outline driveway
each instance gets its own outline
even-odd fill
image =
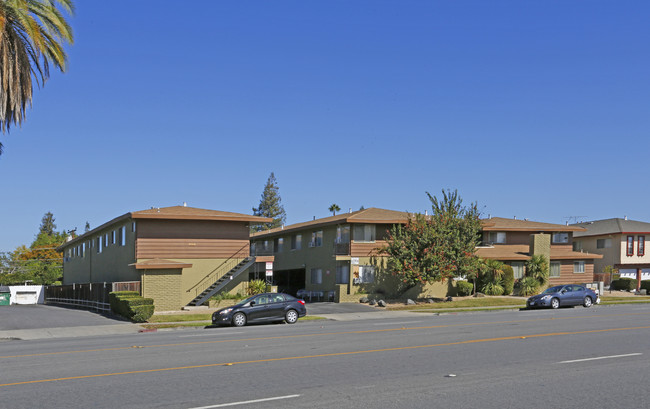
[[[71,327],[92,326],[123,324],[125,321],[118,319],[110,318],[90,311],[60,307],[49,305],[13,305],[9,306],[0,306],[0,331]]]

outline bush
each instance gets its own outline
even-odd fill
[[[641,283],[640,288],[642,289],[646,289],[646,290],[649,296],[650,294],[650,280],[642,280]]]
[[[484,294],[489,295],[495,296],[502,295],[504,290],[502,285],[501,284],[501,280],[497,279],[495,279],[495,280],[484,285],[482,289],[481,289]]]
[[[521,296],[530,296],[538,293],[540,285],[539,281],[533,277],[525,277],[518,280],[515,284],[515,289],[517,290],[517,294]]]
[[[636,290],[637,286],[637,281],[636,279],[628,278],[620,278],[612,281],[611,286],[614,290],[624,290],[631,291]]]
[[[474,287],[472,283],[465,281],[458,281],[456,282],[457,288],[457,292],[458,296],[467,296],[472,294],[473,290]]]
[[[145,322],[150,318],[154,311],[153,299],[140,297],[137,292],[128,292],[115,292],[109,293],[109,301],[111,309],[114,313],[135,322]]]
[[[249,282],[248,287],[248,295],[253,295],[262,293],[266,292],[266,282],[263,280],[253,280]]]
[[[503,295],[510,295],[513,293],[515,280],[514,275],[514,271],[510,265],[505,265],[502,267],[503,271],[502,281],[503,291]]]

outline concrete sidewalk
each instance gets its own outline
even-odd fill
[[[92,336],[101,336],[127,334],[134,334],[142,331],[142,327],[137,324],[126,323],[122,324],[83,326],[66,327],[27,329],[17,329],[0,331],[0,341],[19,340],[29,340],[53,338],[68,338]]]

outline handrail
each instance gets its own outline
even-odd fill
[[[247,243],[239,249],[232,255],[227,259],[223,261],[220,265],[216,267],[194,285],[186,291],[189,292],[198,286],[211,276],[211,275],[219,270],[221,270],[223,266],[234,260],[238,261],[234,265],[226,270],[227,272],[231,269],[236,265],[242,260],[247,257],[240,257],[234,258],[238,255],[245,249],[251,245]],[[215,282],[213,281],[209,285],[203,288],[197,295],[201,293],[205,288],[210,287],[208,286]]]

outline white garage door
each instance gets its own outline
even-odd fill
[[[16,294],[16,298],[15,303],[18,304],[37,304],[38,299],[37,296],[37,292],[17,292]]]

